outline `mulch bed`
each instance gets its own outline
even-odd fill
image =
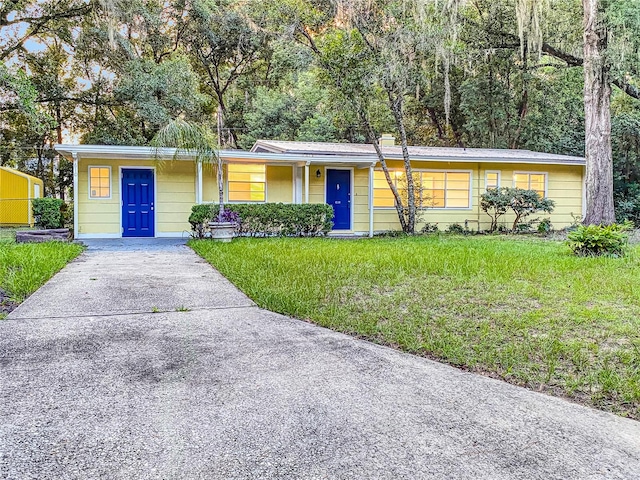
[[[8,314],[18,306],[18,304],[10,300],[8,294],[4,290],[0,288],[0,314]]]

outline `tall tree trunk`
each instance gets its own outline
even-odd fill
[[[214,87],[218,101],[219,110],[224,120],[228,119],[227,118],[227,110],[226,105],[224,101],[224,92]],[[239,148],[238,147],[238,141],[236,131],[229,127],[229,137],[231,141],[231,147],[235,149]]]
[[[373,145],[381,165],[386,180],[394,196],[395,201],[394,204],[402,230],[407,232],[407,220],[405,214],[405,210],[401,196],[392,178],[384,156],[373,129],[363,110],[360,110],[359,114],[362,124],[365,128],[369,142]],[[373,207],[373,198],[370,203]]]
[[[63,140],[62,133],[62,117],[61,106],[58,101],[56,104],[56,120],[57,124],[56,129],[56,139],[58,144],[62,144]],[[64,187],[60,183],[59,190],[59,195],[62,200],[65,200],[65,196]],[[55,155],[52,159],[52,171],[54,162],[56,162],[60,165],[60,155]],[[60,169],[58,169],[58,174],[60,177]],[[57,184],[56,183],[54,178],[54,180],[53,185]]]
[[[404,124],[403,111],[403,99],[400,93],[394,94],[388,89],[388,96],[391,108],[400,137],[407,185],[407,210],[405,215],[406,223],[403,227],[404,232],[412,234],[415,233],[416,219],[415,187],[409,153],[408,152],[407,137]]]
[[[437,129],[438,139],[442,141],[446,141],[445,134],[443,129],[440,123],[434,108],[430,107],[426,108],[432,123],[436,128]]]
[[[610,224],[615,222],[615,215],[613,197],[613,168],[611,138],[611,114],[610,110],[611,82],[609,67],[603,53],[607,46],[607,30],[600,0],[583,0],[584,16],[584,76],[585,80],[584,93],[586,173],[586,211],[583,224]]]

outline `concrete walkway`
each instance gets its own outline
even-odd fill
[[[275,478],[332,479],[484,479],[634,479],[640,476],[640,424],[369,343],[260,309],[193,253],[178,242],[127,242],[97,243],[18,308],[0,326],[0,478],[76,479],[97,478],[140,479],[264,479]]]

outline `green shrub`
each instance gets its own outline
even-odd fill
[[[480,205],[482,210],[490,216],[491,220],[490,232],[495,232],[498,228],[498,219],[506,213],[510,205],[511,199],[510,189],[504,187],[502,188],[491,188],[481,195]]]
[[[530,233],[532,230],[532,223],[530,222],[522,222],[524,223],[519,223],[516,225],[514,230],[511,231],[514,233]]]
[[[32,200],[32,206],[35,223],[37,227],[45,229],[52,229],[63,228],[64,224],[64,218],[62,210],[65,204],[63,200],[54,198],[40,198]]]
[[[457,223],[453,223],[448,226],[446,230],[447,233],[458,234],[465,234],[465,228],[461,225]]]
[[[421,233],[426,234],[435,233],[439,232],[439,228],[437,223],[433,223],[427,222],[423,227],[421,230]]]
[[[615,194],[615,206],[616,218],[618,222],[632,221],[636,227],[640,227],[640,183],[630,183]]]
[[[481,200],[480,205],[482,210],[490,216],[491,220],[490,232],[495,232],[498,228],[498,219],[505,214],[509,209],[514,212],[515,218],[512,227],[512,232],[529,230],[532,222],[524,222],[525,218],[534,213],[541,211],[548,213],[552,212],[555,206],[554,201],[546,198],[542,198],[536,191],[517,188],[503,187],[498,189],[490,189],[481,195]]]
[[[626,232],[633,228],[633,222],[626,222],[621,224],[601,225],[579,225],[576,230],[569,233],[567,243],[575,254],[581,256],[597,256],[604,255],[618,257],[623,256],[626,250],[628,243],[628,235]]]
[[[207,223],[212,217],[212,204],[198,204],[192,206],[191,213],[188,221],[191,225],[193,236],[197,238],[204,238],[207,231]]]
[[[550,213],[554,210],[555,202],[549,199],[541,197],[536,191],[517,188],[509,189],[511,197],[510,204],[511,210],[515,213],[516,217],[513,224],[512,230],[516,231],[518,224],[522,223],[525,218],[531,214],[541,211],[548,213]]]
[[[262,204],[226,204],[224,209],[237,213],[240,218],[237,234],[247,236],[315,236],[324,235],[331,230],[333,213],[332,207],[326,204],[299,204],[266,203]],[[207,223],[218,215],[219,209],[218,205],[194,205],[189,219],[194,236],[202,238],[207,234]]]
[[[551,232],[553,228],[550,218],[546,218],[542,219],[538,224],[537,229],[538,233],[543,234],[547,234]]]

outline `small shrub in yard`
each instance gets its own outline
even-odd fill
[[[543,218],[538,224],[537,229],[538,233],[543,234],[547,234],[551,232],[552,230],[552,224],[550,218]]]
[[[465,234],[466,232],[465,228],[459,224],[457,223],[453,223],[448,226],[446,230],[447,233],[458,234]]]
[[[225,206],[225,212],[235,213],[239,216],[238,227],[238,234],[246,236],[315,236],[324,235],[330,231],[332,224],[333,210],[331,206],[324,204],[298,204],[266,203],[264,204],[231,204]],[[217,217],[219,209],[218,205],[209,204],[192,206],[192,213],[189,219],[195,237],[203,238],[206,234],[209,220]]]
[[[551,214],[556,204],[551,200],[546,198],[542,198],[536,191],[517,188],[503,187],[499,189],[490,189],[481,195],[481,209],[490,216],[491,220],[490,232],[495,232],[498,228],[498,219],[510,210],[514,211],[515,217],[512,228],[512,232],[523,231],[522,225],[527,225],[526,231],[532,222],[524,222],[525,218],[534,213],[541,211]]]
[[[431,223],[427,222],[425,224],[421,230],[421,233],[426,234],[435,233],[439,232],[439,228],[437,223]]]
[[[598,256],[603,255],[617,257],[623,256],[628,245],[628,236],[627,232],[632,229],[633,225],[630,221],[622,224],[578,226],[577,229],[569,233],[567,243],[575,254],[581,256]]]
[[[506,188],[495,188],[489,189],[481,195],[481,201],[480,205],[482,210],[490,216],[491,220],[490,232],[495,232],[498,228],[498,219],[506,213],[510,205],[511,197],[509,191],[511,190]]]
[[[36,226],[45,229],[53,229],[62,228],[64,225],[64,221],[63,208],[65,204],[63,200],[54,198],[41,198],[32,200],[32,208]]]
[[[511,191],[510,209],[515,213],[516,217],[514,221],[512,230],[516,231],[517,225],[524,222],[522,221],[531,214],[541,211],[548,213],[550,213],[554,210],[555,202],[549,199],[540,197],[540,196],[536,191],[517,188],[512,188]]]

